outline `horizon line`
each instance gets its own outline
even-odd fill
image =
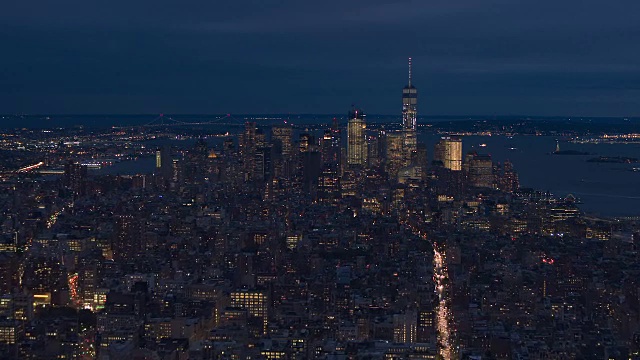
[[[284,118],[295,116],[347,116],[347,112],[343,113],[242,113],[148,113],[143,113],[26,113],[18,114],[12,113],[4,114],[0,113],[0,117],[41,117],[64,116],[74,117],[83,116],[162,116],[247,116],[275,116]],[[550,118],[564,118],[568,119],[572,118],[603,119],[640,119],[640,115],[552,115],[511,114],[431,114],[429,115],[418,115],[417,118],[468,118],[472,120],[475,118],[524,118],[524,120],[535,118],[543,119]],[[364,112],[366,116],[393,117],[397,116],[401,118],[401,114],[368,113]]]

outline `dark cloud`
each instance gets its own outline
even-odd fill
[[[105,2],[71,1],[40,1],[6,2],[0,6],[0,112],[55,112],[59,113],[118,112],[244,113],[249,112],[341,112],[354,102],[373,113],[398,113],[399,91],[406,81],[406,57],[413,56],[415,67],[414,81],[419,89],[421,114],[511,114],[640,115],[639,52],[640,26],[635,18],[640,11],[640,1],[626,0],[609,3],[594,0],[538,1],[478,0],[443,1],[337,1],[307,2],[286,0],[264,1],[115,1]]]

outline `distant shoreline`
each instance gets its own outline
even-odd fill
[[[639,162],[640,162],[638,158],[629,157],[615,156],[601,156],[599,157],[591,158],[587,160],[587,162],[598,163],[606,163],[627,164],[635,164]]]

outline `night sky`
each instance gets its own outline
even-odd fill
[[[640,0],[548,0],[526,1],[502,0],[418,0],[414,1],[346,0],[303,1],[299,0],[205,1],[87,1],[16,0],[0,3],[0,113],[342,113],[355,103],[371,114],[399,114],[402,88],[407,82],[407,57],[414,57],[414,85],[419,89],[419,114],[640,116]]]

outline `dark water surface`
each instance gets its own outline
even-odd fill
[[[640,158],[640,144],[577,144],[560,142],[561,150],[573,150],[591,153],[596,155],[551,155],[556,146],[556,138],[547,136],[515,136],[511,138],[503,136],[463,136],[463,146],[464,152],[475,150],[481,153],[490,154],[495,162],[511,161],[519,175],[521,186],[548,191],[560,196],[572,194],[582,200],[581,209],[588,213],[605,216],[640,216],[640,171],[634,173],[633,168],[639,168],[640,164],[620,164],[587,162],[588,159],[599,156],[622,156]],[[423,138],[430,150],[440,137],[432,135]],[[479,144],[487,144],[480,148]]]

